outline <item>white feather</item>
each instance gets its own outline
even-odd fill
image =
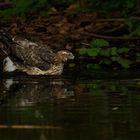
[[[7,79],[4,84],[7,90],[9,90],[11,86],[12,86],[14,82],[13,79]]]
[[[12,72],[16,70],[17,69],[13,62],[12,61],[9,57],[6,57],[3,62],[4,69],[3,70],[7,72]]]

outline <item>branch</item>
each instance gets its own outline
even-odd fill
[[[97,23],[98,21],[101,22],[116,22],[114,21],[122,22],[126,21],[128,19],[123,18],[109,18],[107,19],[96,19]],[[140,17],[136,16],[130,16],[132,17],[128,18],[130,20],[140,20]]]
[[[85,33],[81,33],[82,35],[91,36],[97,38],[105,39],[110,40],[125,40],[123,41],[127,40],[125,41],[130,40],[140,40],[140,37],[124,37],[118,36],[120,37],[111,36],[107,36],[94,33],[83,32]]]

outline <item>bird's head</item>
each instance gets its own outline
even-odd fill
[[[8,55],[10,52],[10,50],[13,44],[19,44],[17,43],[15,41],[14,42],[12,37],[9,33],[1,32],[0,33],[0,49],[4,54]]]
[[[57,59],[59,59],[59,61],[64,62],[68,61],[66,60],[74,59],[74,56],[71,52],[63,50],[62,51],[58,51],[57,54]]]
[[[13,44],[12,36],[8,33],[3,32],[1,33],[0,34],[0,42],[7,47],[11,46],[12,42]]]

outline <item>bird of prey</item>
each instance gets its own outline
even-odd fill
[[[42,43],[38,42],[34,42],[20,36],[16,36],[12,37],[10,34],[6,33],[0,33],[0,51],[2,51],[6,58],[4,59],[3,64],[3,71],[7,72],[11,72],[16,70],[24,72],[28,74],[29,75],[61,75],[63,71],[64,65],[65,62],[70,59],[74,59],[74,55],[70,52],[66,50],[61,50],[55,53],[46,45]]]

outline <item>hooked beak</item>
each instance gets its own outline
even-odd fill
[[[73,54],[71,52],[69,55],[69,59],[74,59],[75,58]]]

